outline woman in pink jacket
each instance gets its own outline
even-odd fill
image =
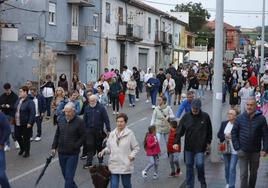
[[[146,167],[142,172],[142,176],[143,178],[147,178],[147,171],[154,166],[154,171],[153,179],[158,179],[158,166],[159,156],[158,156],[161,152],[159,143],[156,136],[156,128],[155,126],[151,126],[148,128],[148,132],[146,134],[144,141],[144,147],[146,151],[146,153],[149,159],[149,163]]]

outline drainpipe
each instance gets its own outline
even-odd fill
[[[100,30],[99,41],[99,61],[98,65],[99,63],[98,70],[98,75],[99,75],[101,70],[99,69],[101,69],[102,57],[102,15],[103,17],[102,10],[103,6],[102,5],[103,1],[101,0],[100,1],[100,13],[99,17],[100,23],[100,27],[99,32]]]
[[[126,34],[127,36],[128,24],[128,12],[127,1],[125,1],[125,7],[126,21]],[[126,40],[125,45],[125,52],[124,65],[126,65],[127,56],[128,56],[127,46],[128,42]]]

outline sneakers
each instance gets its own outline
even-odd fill
[[[156,173],[154,173],[153,178],[154,180],[158,179],[158,174]]]
[[[149,103],[149,100],[146,100],[146,103]]]
[[[113,115],[116,115],[116,113],[117,112],[113,111]]]
[[[16,149],[20,149],[19,143],[16,141],[14,142],[15,146]]]
[[[34,141],[39,142],[37,141],[41,141],[41,137],[37,137],[39,136],[35,137]]]
[[[24,152],[23,150],[20,150],[18,154],[19,155],[21,156]]]
[[[152,105],[152,109],[155,109],[155,105]]]
[[[175,176],[180,176],[182,174],[180,170],[180,169],[179,167],[176,171]]]
[[[169,175],[169,177],[175,177],[176,175],[176,173],[175,172],[171,172]]]
[[[34,139],[32,136],[30,139],[31,142],[35,140]]]
[[[23,156],[23,158],[27,158],[31,155],[29,153],[25,152]]]
[[[6,152],[9,152],[10,150],[10,148],[7,144],[4,148],[5,153]]]
[[[132,107],[132,104],[129,104],[130,107]]]
[[[132,107],[135,107],[135,104],[132,104]]]
[[[90,164],[85,164],[83,167],[83,169],[88,169],[93,166]]]
[[[228,185],[227,183],[226,188],[229,188],[229,184]]]
[[[82,160],[83,160],[87,159],[87,155],[83,155],[79,158]]]
[[[116,112],[116,115],[120,114],[118,113],[120,112]]]
[[[136,101],[139,101],[139,98],[136,98]]]
[[[142,176],[143,178],[147,178],[147,173],[144,169],[142,172]]]

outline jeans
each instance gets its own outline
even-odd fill
[[[199,99],[200,98],[204,97],[204,89],[205,85],[199,85],[198,94]]]
[[[145,167],[144,171],[148,172],[147,171],[151,168],[154,167],[155,174],[156,173],[158,173],[158,167],[159,159],[158,155],[153,155],[155,156],[148,156],[149,162],[149,164]]]
[[[41,125],[42,127],[42,122],[43,118],[40,116],[36,117],[35,118],[35,122],[37,126],[37,135],[35,136],[40,137],[41,137],[42,129]],[[31,137],[33,137],[33,128],[32,131]]]
[[[236,166],[238,161],[238,157],[237,154],[225,154],[223,155],[225,167],[225,175],[226,183],[229,184],[229,188],[235,188],[236,176]]]
[[[14,125],[10,123],[11,133],[12,138],[14,142],[16,141],[14,131]],[[6,115],[6,117],[7,117],[9,122],[11,122],[12,119],[15,119],[9,115]],[[10,147],[10,137],[9,137],[5,144],[6,145],[9,147]]]
[[[139,81],[141,82],[138,82],[138,88],[140,93],[144,92],[143,91],[143,81]]]
[[[139,95],[140,91],[139,93],[139,87],[137,86],[135,90],[136,98],[139,99]],[[137,83],[137,84],[138,86],[139,84],[139,80]]]
[[[129,104],[134,105],[135,105],[135,95],[133,95],[129,94]]]
[[[241,188],[254,188],[256,184],[258,168],[259,168],[260,155],[259,151],[258,153],[247,153],[243,151],[239,151],[238,154],[239,161],[240,171]],[[249,179],[248,176],[248,170],[250,173]]]
[[[168,133],[158,133],[157,131],[156,136],[160,146],[161,147],[161,150],[163,153],[164,149],[162,149],[162,148],[166,148],[166,145],[168,141]]]
[[[172,95],[167,91],[166,90],[164,94],[167,99],[167,105],[170,106],[171,106]]]
[[[119,179],[121,176],[122,185],[123,183],[123,188],[132,188],[131,181],[131,174],[112,174],[111,176],[110,187],[113,188],[119,188]]]
[[[77,188],[77,186],[75,182],[74,183],[74,178],[78,162],[78,155],[67,155],[59,154],[59,161],[62,173],[65,180],[65,184],[64,188]]]
[[[119,110],[119,97],[117,96],[111,96],[111,99],[113,111],[114,111],[118,112]]]
[[[51,103],[53,99],[53,97],[47,97],[49,98],[45,98],[46,104],[47,117],[48,116],[52,115],[51,114]]]
[[[195,177],[194,176],[194,163],[196,167],[198,175],[198,179],[201,184],[201,188],[206,188],[206,184],[204,166],[204,152],[196,153],[188,151],[185,151],[185,155],[186,171],[186,187],[189,188],[194,188]]]
[[[169,160],[172,173],[173,172],[175,172],[175,167],[178,169],[180,169],[179,160],[179,153],[177,152],[173,153],[169,153]]]
[[[156,105],[157,93],[158,91],[154,89],[155,90],[150,91],[150,93],[152,105]]]
[[[27,128],[27,125],[22,125],[18,126],[15,126],[15,136],[17,141],[18,141],[20,148],[21,151],[25,151],[25,153],[29,154],[30,152],[30,140],[32,132],[32,128]]]
[[[10,188],[10,185],[7,177],[5,172],[6,168],[6,166],[5,153],[3,149],[0,149],[0,184],[2,188]]]

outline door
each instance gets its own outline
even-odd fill
[[[96,60],[90,60],[88,61],[87,62],[87,82],[91,81],[93,82],[97,81],[98,75],[98,61]]]
[[[78,36],[79,30],[78,32],[79,27],[78,29],[79,25],[79,7],[76,5],[72,5],[72,19],[71,34],[71,40],[79,41],[78,40]]]
[[[144,72],[147,72],[147,62],[148,54],[146,53],[139,53],[139,69],[140,67],[143,71],[144,69]]]
[[[124,8],[120,7],[118,9],[118,21],[119,25],[123,25],[123,9]]]
[[[57,82],[59,81],[59,76],[64,73],[66,76],[68,83],[68,84],[70,88],[72,76],[72,59],[73,57],[69,55],[58,55],[57,58],[56,66]]]

